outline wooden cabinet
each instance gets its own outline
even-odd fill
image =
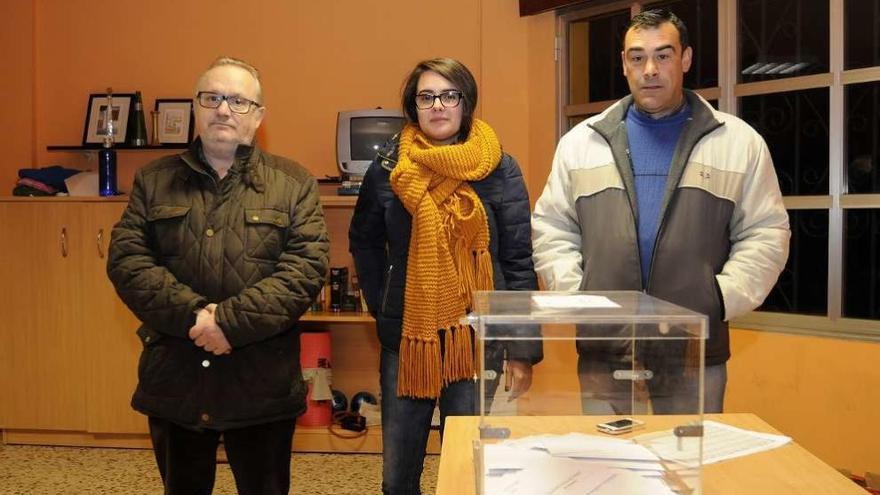
[[[0,384],[4,400],[0,401],[0,425],[7,429],[52,430],[102,432],[146,432],[143,422],[127,405],[135,379],[135,364],[116,365],[115,361],[124,361],[139,342],[133,332],[137,321],[117,298],[106,277],[104,267],[109,231],[124,207],[125,202],[58,200],[0,200],[0,224],[3,230],[0,245],[0,303],[3,315],[0,333]]]
[[[3,399],[0,403],[0,417],[3,425],[10,428],[55,429],[85,429],[86,420],[84,391],[86,376],[83,371],[83,328],[76,323],[83,313],[78,301],[82,296],[76,288],[80,256],[76,238],[79,234],[81,219],[62,204],[42,203],[36,205],[22,202],[0,203],[0,223],[3,227],[0,243],[0,303],[3,307],[2,330],[0,334],[0,384],[3,390]]]
[[[112,227],[119,220],[126,203],[94,203],[82,205],[84,241],[86,245],[84,249],[81,286],[87,296],[83,304],[86,314],[82,322],[87,340],[89,360],[87,366],[88,379],[86,385],[87,421],[87,431],[91,433],[144,433],[148,431],[145,417],[131,408],[130,399],[137,382],[137,365],[142,345],[136,334],[139,322],[118,297],[106,274],[106,259]]]
[[[130,408],[130,399],[137,382],[137,364],[142,346],[135,333],[139,323],[117,296],[106,275],[106,257],[112,226],[118,221],[126,205],[125,199],[75,198],[0,198],[0,393],[0,425],[8,442],[71,445],[149,447],[146,418]],[[306,330],[329,329],[332,339],[333,386],[349,396],[364,390],[379,395],[378,365],[380,349],[372,317],[361,313],[306,313],[301,322]],[[381,428],[372,428],[366,436],[353,439],[336,438],[325,428],[299,427],[294,438],[295,451],[381,452]],[[331,240],[331,266],[353,266],[347,247],[347,231],[356,197],[323,196],[322,200]],[[433,432],[428,451],[439,452],[439,439]]]

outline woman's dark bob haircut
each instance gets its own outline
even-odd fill
[[[418,110],[415,104],[415,97],[419,80],[423,73],[433,71],[451,82],[462,94],[462,120],[458,135],[458,141],[463,141],[467,139],[473,120],[473,113],[477,103],[478,93],[476,82],[472,74],[465,65],[455,59],[447,58],[437,58],[419,62],[406,79],[403,87],[401,105],[408,121],[418,126]]]

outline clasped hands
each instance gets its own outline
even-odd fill
[[[232,349],[222,330],[216,322],[214,313],[217,306],[216,304],[210,304],[196,312],[196,322],[190,329],[188,333],[189,337],[198,346],[215,355],[230,354]]]

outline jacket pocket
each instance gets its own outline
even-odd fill
[[[147,214],[147,222],[149,223],[153,241],[158,249],[160,255],[164,257],[180,257],[184,248],[186,219],[191,207],[189,206],[157,205],[150,208]]]
[[[245,255],[249,258],[264,260],[277,261],[284,249],[287,230],[290,224],[289,213],[273,209],[252,209],[245,209]]]
[[[148,395],[162,397],[182,397],[188,394],[195,384],[195,367],[193,363],[199,362],[190,356],[192,345],[180,339],[166,337],[160,333],[144,325],[138,329],[137,333],[144,347],[139,360],[138,370],[139,388]]]
[[[136,332],[142,343],[145,348],[155,344],[157,342],[162,338],[162,334],[150,328],[145,325],[141,325]]]
[[[724,305],[714,270],[710,270],[707,290],[711,295],[711,303],[713,312],[708,314],[710,321],[723,319],[724,313]]]
[[[281,399],[291,396],[295,391],[297,378],[302,375],[298,372],[297,359],[294,354],[295,350],[292,345],[281,345],[290,339],[283,338],[259,343],[234,351],[242,354],[238,358],[238,365],[235,372],[240,386],[245,387],[247,391],[241,395],[255,399]]]

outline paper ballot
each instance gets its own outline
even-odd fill
[[[561,435],[535,435],[483,446],[484,487],[486,495],[606,495],[628,493],[648,495],[670,495],[675,493],[667,484],[671,467],[676,473],[676,478],[686,477],[698,464],[699,446],[686,444],[699,441],[698,437],[678,438],[674,434],[672,429],[638,436],[633,439],[623,439],[577,433]],[[703,465],[772,449],[790,442],[790,437],[754,432],[707,420],[703,422]]]
[[[562,435],[537,435],[483,446],[484,486],[486,494],[511,495],[521,494],[536,495],[568,495],[624,493],[617,490],[636,490],[630,493],[666,495],[672,493],[662,481],[663,467],[658,457],[643,446],[628,440],[576,433]]]
[[[621,306],[604,296],[588,295],[579,294],[581,295],[533,295],[532,300],[538,307],[548,309],[587,308],[618,308]]]
[[[538,461],[534,461],[527,467],[521,470],[501,474],[496,476],[488,475],[484,478],[485,495],[579,495],[592,492],[613,476],[613,471],[604,468],[586,470],[576,461],[563,458],[547,457]]]
[[[746,430],[706,419],[703,423],[704,430],[703,443],[703,464],[710,464],[734,458],[777,448],[790,442],[792,438],[784,436],[762,433]],[[680,439],[674,435],[671,429],[665,431],[641,435],[634,438],[636,442],[645,446],[661,458],[671,460],[682,460],[682,451],[679,447]]]

